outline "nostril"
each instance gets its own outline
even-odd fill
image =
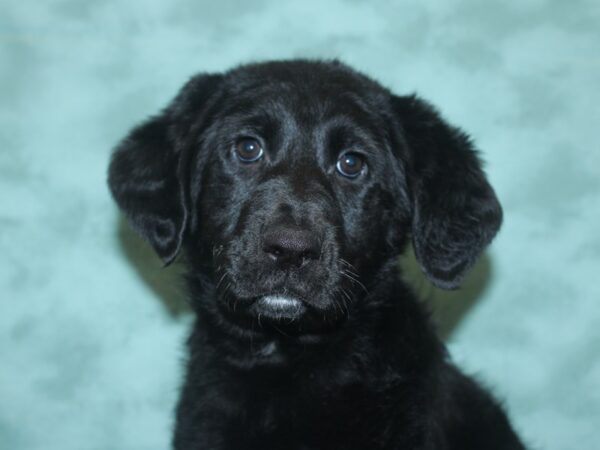
[[[306,251],[308,252],[303,252],[295,262],[296,266],[299,267],[303,267],[311,261],[313,260],[317,260],[318,258],[318,253],[311,251]]]
[[[300,255],[303,260],[319,259],[318,258],[319,255],[317,251],[310,250],[306,250],[308,251],[305,251]]]
[[[276,246],[272,245],[265,245],[267,246],[263,246],[263,251],[269,255],[272,259],[276,260],[281,257],[284,253],[284,251],[280,248]]]

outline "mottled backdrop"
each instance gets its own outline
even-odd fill
[[[505,208],[505,227],[462,290],[448,294],[432,289],[405,259],[409,277],[430,302],[456,361],[491,387],[504,402],[518,429],[535,450],[595,449],[600,441],[600,148],[600,3],[596,1],[531,0],[497,1],[279,1],[275,0],[159,1],[23,1],[0,1],[0,449],[5,450],[155,450],[167,449],[184,353],[182,345],[191,321],[177,277],[179,266],[164,269],[150,251],[124,226],[105,186],[106,170],[111,148],[133,124],[162,107],[193,72],[222,70],[242,62],[283,57],[337,57],[375,77],[400,94],[415,91],[437,104],[448,118],[468,129],[482,150],[491,180]]]

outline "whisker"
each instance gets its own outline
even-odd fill
[[[366,294],[369,294],[368,290],[363,283],[358,280],[358,278],[357,278],[346,271],[342,270],[341,272],[340,270],[340,274],[348,279],[353,283],[356,284],[363,289]]]
[[[343,306],[345,309],[346,316],[349,317],[350,314],[349,309],[350,305],[352,302],[352,298],[350,294],[345,290],[342,287],[341,291],[343,295]]]
[[[217,284],[215,287],[216,290],[218,290],[222,283],[226,278],[228,274],[226,271],[225,271],[222,275]]]
[[[333,300],[335,301],[333,303],[337,314],[339,312],[340,315],[343,314],[343,310],[340,304],[337,300]]]
[[[345,265],[351,269],[351,270],[356,271],[356,268],[349,262],[343,258],[339,257],[341,258],[338,258],[339,262]]]

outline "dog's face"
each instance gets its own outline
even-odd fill
[[[201,75],[191,80],[163,113],[134,130],[117,150],[111,164],[110,183],[114,196],[137,230],[147,239],[166,262],[171,262],[183,245],[192,268],[208,277],[219,295],[211,296],[209,309],[240,325],[251,326],[257,319],[297,332],[319,332],[338,325],[351,312],[352,303],[363,298],[379,268],[402,251],[407,238],[411,236],[419,263],[435,284],[454,288],[501,223],[501,210],[466,136],[445,123],[427,104],[414,97],[396,97],[376,83],[338,63],[295,61],[244,66],[222,75]]]
[[[234,79],[235,93],[228,92],[220,102],[211,123],[203,133],[192,173],[201,174],[191,185],[203,185],[193,197],[199,199],[191,210],[198,218],[197,239],[214,249],[215,276],[224,305],[239,312],[262,317],[263,322],[270,320],[299,323],[304,330],[340,320],[359,291],[366,272],[389,256],[402,233],[399,228],[401,214],[408,218],[408,203],[401,159],[396,156],[372,86],[340,71],[311,73],[320,77],[318,84],[306,85],[304,79],[311,72],[298,73],[293,66],[246,69]]]

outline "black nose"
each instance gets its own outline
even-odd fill
[[[314,233],[296,226],[290,225],[272,227],[266,231],[263,236],[263,251],[273,260],[280,264],[300,267],[312,260],[318,259],[320,255],[320,243],[318,238]]]

